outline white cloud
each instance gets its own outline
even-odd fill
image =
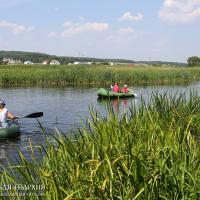
[[[72,22],[71,21],[68,21],[64,22],[63,26],[67,28],[68,27],[72,25]]]
[[[64,25],[65,28],[66,26],[66,30],[64,30],[61,34],[61,35],[66,37],[69,36],[73,36],[74,34],[78,34],[86,32],[100,32],[104,31],[108,29],[108,24],[106,23],[92,22],[88,22],[81,24],[74,24],[70,22],[65,22]]]
[[[57,12],[61,9],[57,7],[53,9],[55,10],[53,11]]]
[[[135,32],[132,28],[128,27],[126,28],[120,28],[119,31],[120,34],[128,34],[135,33]]]
[[[195,20],[198,18],[200,18],[200,0],[165,0],[161,9],[159,13],[159,17],[163,20],[167,22],[174,23],[182,23],[182,24],[190,22]]]
[[[55,37],[57,34],[58,33],[51,31],[53,32],[49,32],[48,36],[51,37]]]
[[[139,13],[136,15],[135,16],[130,13],[132,12],[126,12],[117,20],[121,21],[125,21],[129,20],[130,21],[138,21],[143,19],[143,15],[140,13]]]
[[[33,26],[26,26],[14,23],[9,22],[4,20],[0,20],[0,28],[4,28],[11,29],[14,34],[19,34],[32,31],[35,27]]]
[[[80,21],[82,21],[82,23],[85,19],[85,17],[81,16],[80,17]]]

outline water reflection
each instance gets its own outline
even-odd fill
[[[108,106],[111,106],[113,110],[117,115],[118,112],[118,114],[126,112],[131,105],[137,102],[137,99],[135,98],[125,98],[120,99],[116,98],[117,99],[104,99],[102,100],[98,99],[99,105],[101,107],[101,111],[103,106],[106,112]]]
[[[128,99],[114,99],[112,105],[113,103],[113,108],[115,112],[119,113],[120,111],[121,106],[122,108],[123,109],[121,110],[126,111],[129,106],[129,103],[131,100],[128,101]]]
[[[112,101],[113,108],[115,112],[119,112],[119,100],[117,99],[112,100],[113,102]]]

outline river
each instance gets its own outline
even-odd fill
[[[89,117],[89,107],[93,107],[101,112],[105,112],[105,101],[98,101],[96,93],[98,89],[97,87],[85,88],[68,87],[64,88],[41,88],[36,87],[32,88],[0,88],[0,98],[6,102],[6,108],[17,116],[23,116],[35,112],[43,111],[44,116],[38,119],[48,134],[55,134],[57,128],[65,134],[71,134],[71,129],[80,126],[81,122],[84,122],[87,117]],[[0,163],[4,163],[9,159],[15,159],[19,150],[23,152],[28,157],[29,155],[26,150],[31,140],[32,146],[38,146],[44,142],[44,138],[38,123],[37,123],[36,119],[27,119],[26,118],[18,120],[21,128],[21,135],[19,138],[12,140],[0,140]],[[189,85],[167,86],[146,86],[128,87],[138,94],[138,98],[133,98],[116,101],[111,102],[115,111],[125,109],[127,109],[131,103],[139,104],[142,96],[145,101],[149,101],[151,94],[157,91],[161,93],[168,91],[167,92],[174,94],[177,92],[183,92],[188,96],[191,90],[198,92],[200,95],[200,82],[195,82]],[[36,157],[40,158],[40,154],[36,152]]]

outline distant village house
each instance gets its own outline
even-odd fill
[[[11,58],[3,58],[2,61],[3,63],[12,64],[21,64],[22,63],[21,60],[19,60]]]
[[[50,65],[60,65],[60,62],[57,60],[52,60],[50,63]]]
[[[23,62],[25,63],[23,64],[28,65],[35,64],[33,62],[28,60],[28,61]]]

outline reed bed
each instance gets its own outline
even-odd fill
[[[57,66],[53,66],[31,65],[32,66],[21,65],[17,66],[13,65],[11,66],[7,65],[5,66],[0,66],[0,85],[3,86],[55,86],[78,85],[110,85],[112,82],[116,82],[139,85],[150,84],[167,84],[188,83],[195,80],[200,80],[200,67],[167,67],[159,66],[161,67],[129,66],[90,66],[71,66],[65,65]]]
[[[68,137],[58,131],[50,141],[46,136],[46,145],[40,148],[45,154],[39,163],[35,158],[33,148],[30,142],[30,157],[33,159],[28,161],[20,151],[17,164],[13,164],[6,168],[1,174],[1,185],[45,185],[43,196],[24,196],[24,199],[54,199],[58,200],[63,199],[118,199],[122,200],[126,199],[139,200],[147,199],[151,200],[160,199],[187,199],[196,200],[200,198],[200,148],[199,143],[200,129],[199,125],[200,117],[200,99],[197,95],[191,94],[188,101],[183,94],[172,96],[166,93],[161,95],[157,93],[152,95],[152,102],[147,104],[143,103],[137,110],[134,105],[130,107],[129,113],[119,117],[108,105],[108,113],[107,117],[101,115],[95,109],[91,109],[91,117],[79,132],[79,133],[72,137]],[[21,199],[20,195],[16,195],[14,199]],[[12,187],[12,192],[16,192],[16,188]],[[33,192],[30,188],[24,192]],[[10,195],[4,199],[12,198]]]

